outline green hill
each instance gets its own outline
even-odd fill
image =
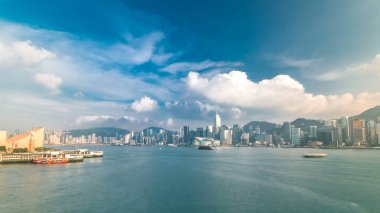
[[[269,133],[275,130],[277,125],[276,124],[265,121],[252,121],[243,126],[244,131],[248,132],[251,131],[255,130],[255,129],[257,126],[260,127],[260,131],[264,131],[268,133]]]
[[[376,107],[371,108],[367,110],[356,116],[354,117],[359,117],[360,119],[380,121],[380,119],[378,119],[380,116],[380,106],[376,106]]]
[[[322,127],[324,124],[318,120],[310,119],[301,118],[297,118],[297,119],[290,123],[293,125],[297,128],[301,128],[303,131],[310,132],[310,126],[313,126]]]

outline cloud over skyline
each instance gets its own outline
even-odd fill
[[[223,123],[231,125],[235,123],[244,124],[252,120],[264,120],[280,122],[301,117],[326,119],[355,114],[380,103],[380,59],[378,41],[380,29],[366,22],[380,17],[376,6],[359,5],[366,8],[366,14],[357,9],[358,3],[350,2],[350,12],[355,11],[355,16],[344,19],[331,19],[344,11],[326,11],[318,19],[313,15],[304,16],[300,11],[314,12],[306,8],[299,11],[287,5],[284,11],[279,11],[272,5],[254,5],[267,9],[261,13],[236,13],[220,16],[231,10],[223,1],[218,7],[221,13],[200,10],[197,22],[177,4],[171,4],[171,13],[156,5],[153,11],[146,6],[115,1],[108,4],[93,2],[93,9],[79,3],[75,8],[59,5],[47,13],[46,9],[28,2],[24,2],[27,12],[6,4],[0,8],[0,74],[0,94],[2,98],[0,110],[1,129],[12,130],[19,128],[27,129],[33,126],[44,126],[54,129],[65,129],[104,125],[135,129],[156,125],[177,129],[183,125],[201,126],[212,124],[215,111],[221,112]],[[252,7],[252,3],[245,2],[238,6],[241,11]],[[272,19],[274,11],[283,22],[279,24]],[[50,14],[66,14],[65,20]],[[337,32],[335,26],[351,26]],[[86,14],[80,21],[74,14]],[[95,8],[105,9],[101,15]],[[331,25],[324,24],[327,19]]]

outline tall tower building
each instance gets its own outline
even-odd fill
[[[189,126],[183,126],[182,133],[183,144],[189,145],[190,141],[190,133]]]
[[[214,123],[214,131],[213,129],[214,137],[215,139],[219,139],[220,130],[221,124],[221,119],[219,113],[216,111]]]
[[[317,139],[317,126],[310,126],[310,141],[316,141]]]
[[[282,127],[283,131],[283,133],[284,141],[288,143],[291,142],[291,132],[290,123],[288,122],[284,122]]]
[[[346,127],[346,143],[349,143],[347,144],[351,143],[351,128],[349,120],[349,117],[347,116],[345,117]]]

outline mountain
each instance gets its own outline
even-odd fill
[[[376,107],[371,108],[367,110],[356,116],[357,117],[361,118],[359,119],[372,120],[380,120],[376,118],[380,117],[380,106],[376,106]]]
[[[142,130],[144,133],[145,134],[147,134],[148,131],[151,131],[151,134],[155,134],[153,135],[157,134],[162,130],[169,132],[173,132],[170,130],[168,130],[164,128],[158,127],[149,127],[147,128],[146,128]]]
[[[74,137],[78,137],[84,135],[90,135],[94,133],[97,135],[95,136],[108,137],[116,137],[117,133],[119,135],[124,135],[128,133],[129,133],[129,131],[124,129],[111,127],[100,127],[96,128],[83,129],[75,130],[69,130],[70,134]]]
[[[314,126],[321,127],[325,124],[324,123],[318,120],[308,119],[302,118],[298,118],[292,122],[290,123],[293,125],[297,128],[301,128],[301,130],[308,132],[310,132],[310,126]]]
[[[265,121],[252,121],[243,126],[244,131],[249,131],[256,130],[254,129],[258,126],[260,127],[260,131],[262,132],[264,131],[268,133],[273,131],[275,130],[277,125],[276,124]]]

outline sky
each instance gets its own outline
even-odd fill
[[[111,126],[140,131],[143,127],[156,126],[177,130],[185,124],[193,128],[211,125],[216,111],[221,115],[223,125],[244,124],[253,120],[262,120],[280,123],[298,118],[328,119],[357,114],[380,103],[380,1],[334,0],[242,1],[177,1],[173,0],[87,1],[66,1],[44,0],[40,1],[0,0],[0,129],[11,131],[18,129],[26,130],[38,126],[54,129],[74,129],[105,126]]]

